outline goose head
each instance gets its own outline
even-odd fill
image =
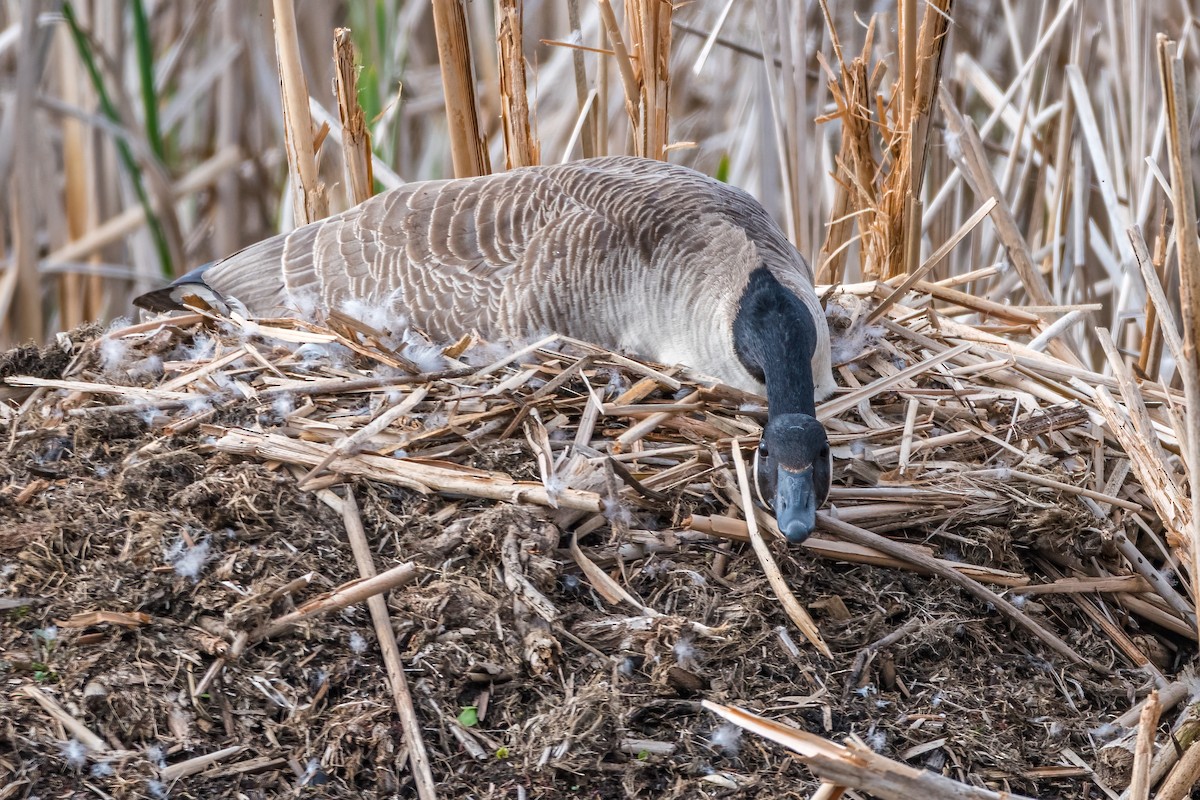
[[[828,496],[832,474],[830,447],[825,430],[813,416],[803,413],[784,413],[772,417],[765,428],[755,458],[755,477],[760,500],[773,510],[779,528],[789,542],[800,543],[807,539],[816,526],[816,512]]]
[[[814,531],[817,510],[828,495],[832,475],[829,445],[825,430],[815,416],[815,390],[812,364],[823,339],[817,335],[817,324],[825,324],[793,290],[786,287],[764,266],[752,271],[739,301],[732,329],[736,354],[752,376],[766,385],[769,418],[756,453],[755,481],[760,501],[774,512],[779,528],[790,542],[801,543]],[[812,305],[819,308],[810,283],[801,290],[812,293]]]

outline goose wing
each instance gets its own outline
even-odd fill
[[[251,246],[226,259],[186,275],[170,287],[140,297],[137,304],[157,310],[178,307],[183,296],[204,287],[224,298],[235,298],[257,316],[320,308],[360,312],[376,308],[433,334],[455,334],[473,329],[491,337],[521,335],[521,294],[532,291],[527,255],[542,249],[547,231],[575,228],[572,216],[588,216],[588,211],[564,193],[558,183],[541,171],[527,170],[471,179],[411,183],[374,197],[348,211]]]

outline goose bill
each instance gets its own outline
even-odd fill
[[[814,483],[814,471],[812,465],[800,470],[793,470],[781,466],[778,470],[778,480],[774,505],[778,526],[790,543],[799,543],[805,541],[815,528],[816,520],[817,499]]]

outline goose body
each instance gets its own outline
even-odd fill
[[[740,190],[683,167],[645,159],[613,157],[522,169],[478,178],[411,183],[376,196],[343,213],[259,243],[180,278],[172,285],[137,298],[136,304],[152,310],[182,309],[192,296],[218,309],[235,300],[256,316],[278,316],[311,309],[379,308],[438,342],[472,331],[492,341],[517,341],[554,331],[665,363],[684,363],[730,385],[768,395],[769,420],[763,443],[774,437],[785,451],[806,450],[791,472],[768,465],[767,485],[777,485],[829,456],[824,432],[785,426],[792,434],[778,432],[784,417],[813,417],[815,402],[833,391],[828,327],[813,286],[813,271],[758,202]],[[813,524],[806,509],[801,525],[784,529],[792,539],[805,537]],[[813,512],[825,496],[819,486],[810,499]],[[827,489],[828,470],[815,478]],[[781,456],[759,451],[770,462]]]

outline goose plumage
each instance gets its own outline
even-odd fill
[[[782,531],[795,542],[808,536],[829,487],[828,441],[814,418],[816,401],[833,391],[828,327],[814,288],[812,270],[761,205],[747,193],[684,167],[632,157],[607,157],[517,170],[475,178],[410,183],[376,196],[347,211],[256,244],[136,299],[136,305],[159,312],[199,303],[225,311],[239,304],[254,316],[277,316],[315,310],[379,308],[438,342],[472,331],[491,341],[519,341],[554,331],[665,363],[682,363],[735,387],[768,395],[768,416],[756,472],[761,493],[772,500]]]

